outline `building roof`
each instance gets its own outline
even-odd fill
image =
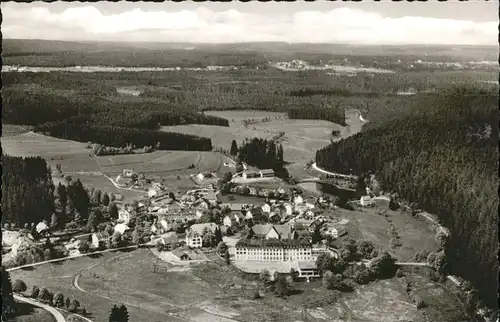
[[[301,246],[306,247],[311,247],[311,243],[305,240],[294,239],[290,240],[268,239],[243,239],[238,240],[236,244],[237,247],[295,247]]]
[[[217,224],[216,224],[212,222],[211,223],[207,223],[197,224],[192,225],[189,229],[190,232],[196,233],[201,236],[202,234],[203,236],[203,231],[206,229],[210,230],[211,232],[215,232],[218,228]]]
[[[175,232],[171,232],[169,233],[162,236],[164,237],[161,238],[165,244],[173,244],[178,242],[179,241],[176,233]]]
[[[43,222],[39,222],[36,226],[36,228],[35,228],[38,234],[39,233],[43,231],[47,230],[50,228]]]
[[[252,226],[251,229],[254,233],[254,234],[259,236],[263,236],[267,235],[269,231],[273,228],[273,225],[271,224],[259,224]]]
[[[111,237],[109,235],[107,232],[103,231],[99,232],[97,232],[93,234],[98,240],[105,240]]]
[[[317,267],[316,262],[312,261],[298,261],[298,267],[300,270],[313,269],[317,269]]]
[[[120,223],[116,225],[115,224],[114,231],[117,232],[117,231],[121,234],[122,234],[126,231],[130,229],[126,224]]]
[[[291,225],[287,224],[282,224],[284,225],[274,225],[275,230],[277,231],[281,239],[292,239],[294,231]]]
[[[181,258],[183,255],[189,257],[187,258],[191,259],[191,257],[189,253],[185,251],[178,249],[176,249],[172,251],[172,254],[179,258]]]
[[[274,170],[270,169],[263,169],[259,171],[263,174],[273,174],[275,173]]]
[[[226,206],[229,207],[232,211],[237,212],[235,211],[240,211],[247,206],[247,204],[241,203],[221,203],[220,206],[223,210]]]

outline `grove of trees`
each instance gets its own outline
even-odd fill
[[[273,169],[277,177],[285,179],[289,177],[288,170],[284,167],[283,150],[282,144],[278,145],[272,140],[267,140],[259,138],[254,138],[250,139],[246,139],[242,144],[238,150],[238,159],[260,169]]]

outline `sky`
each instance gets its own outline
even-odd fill
[[[333,43],[383,45],[417,44],[470,45],[498,45],[498,0],[478,0],[437,2],[433,0],[426,2],[394,2],[386,0],[375,2],[366,0],[361,2],[326,1],[285,3],[281,2],[233,2],[221,3],[209,2],[197,3],[189,1],[178,3],[110,2],[82,3],[64,2],[0,3],[3,15],[2,30],[4,38],[66,40],[76,41],[80,40],[166,42],[221,43],[274,41],[297,43]]]

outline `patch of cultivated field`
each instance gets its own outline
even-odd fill
[[[391,221],[400,237],[401,246],[397,247],[392,250],[400,261],[413,261],[414,254],[419,251],[426,249],[430,251],[436,251],[438,247],[432,230],[427,223],[420,219],[412,217],[411,214],[388,210],[386,213],[388,217],[378,214],[384,209],[372,208],[365,208],[354,211],[342,209],[335,210],[334,217],[348,221],[346,228],[347,234],[344,238],[353,238],[356,240],[370,240],[378,247],[391,250],[390,239],[390,223]]]
[[[396,321],[401,321],[424,322],[425,319],[410,300],[398,280],[394,278],[389,280],[382,280],[362,286],[358,286],[354,293],[346,294],[336,303],[332,305],[323,306],[323,312],[330,317],[327,321],[371,321],[375,322]]]
[[[32,126],[26,125],[16,125],[6,124],[2,124],[2,137],[9,136],[13,136],[23,134],[28,132],[32,130]]]
[[[99,163],[103,172],[110,176],[115,176],[122,173],[122,169],[131,169],[136,172],[145,174],[146,176],[151,175],[163,176],[174,175],[180,175],[205,171],[218,172],[224,170],[223,161],[223,156],[219,153],[215,152],[197,151],[155,151],[155,152],[144,154],[118,155],[114,156],[102,156],[98,157]],[[196,167],[192,169],[188,169],[192,165]]]
[[[455,285],[446,285],[449,283],[442,284],[434,282],[419,274],[410,274],[406,277],[412,285],[415,294],[418,294],[427,305],[428,306],[422,309],[429,321],[440,321],[445,322],[466,321],[469,319],[466,315],[463,304],[459,301],[458,297],[454,294],[457,290]]]

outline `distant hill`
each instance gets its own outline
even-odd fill
[[[261,42],[219,44],[195,43],[167,43],[133,42],[126,43],[120,42],[80,42],[44,40],[3,39],[3,53],[5,57],[33,53],[38,54],[60,52],[79,52],[130,51],[156,50],[161,51],[179,50],[183,51],[190,50],[205,52],[235,53],[250,52],[262,54],[288,54],[292,55],[299,53],[334,55],[363,56],[405,56],[418,57],[429,60],[440,57],[441,59],[462,61],[473,60],[485,60],[496,61],[498,57],[498,50],[496,46],[439,46],[415,45],[381,46],[309,43]]]

